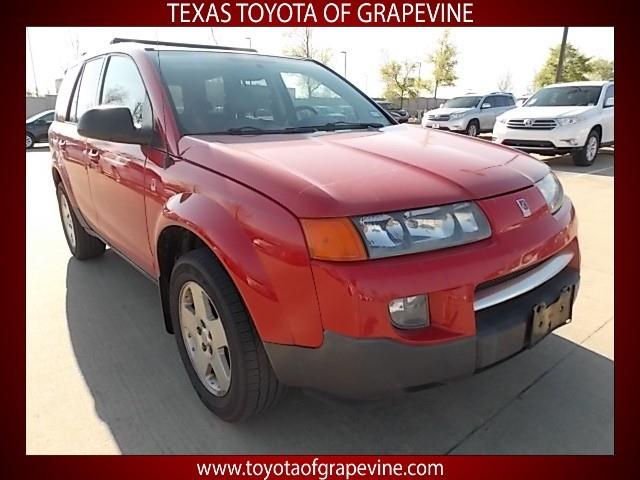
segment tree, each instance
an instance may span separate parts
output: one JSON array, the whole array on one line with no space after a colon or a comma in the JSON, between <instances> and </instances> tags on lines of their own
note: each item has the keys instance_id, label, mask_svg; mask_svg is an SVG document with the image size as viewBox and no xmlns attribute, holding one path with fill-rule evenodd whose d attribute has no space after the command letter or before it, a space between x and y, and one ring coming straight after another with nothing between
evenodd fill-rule
<instances>
[{"instance_id":1,"label":"tree","mask_svg":"<svg viewBox=\"0 0 640 480\"><path fill-rule=\"evenodd\" d=\"M511 72L510 71L506 71L499 79L497 83L497 87L499 91L504 92L510 92L513 88Z\"/></svg>"},{"instance_id":2,"label":"tree","mask_svg":"<svg viewBox=\"0 0 640 480\"><path fill-rule=\"evenodd\" d=\"M570 43L566 43L564 67L561 73L561 81L567 82L587 80L592 71L591 58L585 55ZM556 73L556 69L559 61L560 45L551 48L546 61L542 68L536 75L534 79L534 84L537 89L553 83L555 83Z\"/></svg>"},{"instance_id":3,"label":"tree","mask_svg":"<svg viewBox=\"0 0 640 480\"><path fill-rule=\"evenodd\" d=\"M320 49L315 47L313 41L313 29L307 27L303 28L294 28L288 35L291 42L289 46L284 48L284 53L291 56L305 58L313 59L321 63L326 64L331 60L332 54L331 50L327 49ZM307 90L308 97L311 98L313 94L320 84L308 76L304 76L304 83L303 87Z\"/></svg>"},{"instance_id":4,"label":"tree","mask_svg":"<svg viewBox=\"0 0 640 480\"><path fill-rule=\"evenodd\" d=\"M418 63L406 60L403 62L393 61L389 61L382 66L380 72L382 80L385 86L384 94L386 99L399 99L401 109L405 98L413 98L417 97L421 89L429 87L426 83L420 80L417 76L412 76L418 67Z\"/></svg>"},{"instance_id":5,"label":"tree","mask_svg":"<svg viewBox=\"0 0 640 480\"><path fill-rule=\"evenodd\" d=\"M433 98L437 98L437 91L440 86L454 86L458 78L455 72L455 68L457 64L457 50L450 40L450 30L447 28L439 39L435 49L427 59L433 66Z\"/></svg>"},{"instance_id":6,"label":"tree","mask_svg":"<svg viewBox=\"0 0 640 480\"><path fill-rule=\"evenodd\" d=\"M609 61L605 59L601 58L594 58L589 62L591 67L592 71L587 77L591 80L609 80L613 79L614 75L614 65L613 61Z\"/></svg>"}]
</instances>

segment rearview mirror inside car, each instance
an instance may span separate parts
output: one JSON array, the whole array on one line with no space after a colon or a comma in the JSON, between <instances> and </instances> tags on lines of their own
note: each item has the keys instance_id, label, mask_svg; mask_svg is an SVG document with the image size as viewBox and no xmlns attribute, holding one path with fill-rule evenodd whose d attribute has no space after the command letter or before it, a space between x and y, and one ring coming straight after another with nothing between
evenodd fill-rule
<instances>
[{"instance_id":1,"label":"rearview mirror inside car","mask_svg":"<svg viewBox=\"0 0 640 480\"><path fill-rule=\"evenodd\" d=\"M129 108L118 106L116 107L100 107L88 110L80 118L78 126L78 133L83 136L95 139L122 143L137 144L145 144L150 143L151 137L151 133L150 129L138 128L134 125L132 116Z\"/></svg>"}]
</instances>

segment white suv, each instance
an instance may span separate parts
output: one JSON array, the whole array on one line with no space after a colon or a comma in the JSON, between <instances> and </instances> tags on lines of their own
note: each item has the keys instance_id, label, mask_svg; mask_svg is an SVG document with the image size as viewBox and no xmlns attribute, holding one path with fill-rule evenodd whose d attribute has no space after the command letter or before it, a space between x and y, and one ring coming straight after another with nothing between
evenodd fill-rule
<instances>
[{"instance_id":1,"label":"white suv","mask_svg":"<svg viewBox=\"0 0 640 480\"><path fill-rule=\"evenodd\" d=\"M595 160L599 147L614 144L614 83L607 81L585 81L550 85L539 90L521 107L509 111L498 117L493 130L493 142L514 147L524 151L548 155L572 153L574 164L581 166L590 166Z\"/></svg>"},{"instance_id":2,"label":"white suv","mask_svg":"<svg viewBox=\"0 0 640 480\"><path fill-rule=\"evenodd\" d=\"M512 94L504 92L494 92L486 95L470 94L448 100L439 108L425 112L421 122L423 127L440 129L463 133L473 137L483 132L491 132L497 117L515 106L515 99Z\"/></svg>"}]
</instances>

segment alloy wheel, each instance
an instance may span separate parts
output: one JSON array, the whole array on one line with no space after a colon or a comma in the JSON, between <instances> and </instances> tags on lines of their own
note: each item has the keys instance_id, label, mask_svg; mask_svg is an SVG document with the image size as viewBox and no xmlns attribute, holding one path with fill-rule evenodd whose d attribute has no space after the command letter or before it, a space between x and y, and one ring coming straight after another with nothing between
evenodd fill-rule
<instances>
[{"instance_id":1,"label":"alloy wheel","mask_svg":"<svg viewBox=\"0 0 640 480\"><path fill-rule=\"evenodd\" d=\"M76 246L76 238L71 209L69 205L65 194L60 194L60 207L63 226L64 231L69 243L74 250Z\"/></svg>"},{"instance_id":2,"label":"alloy wheel","mask_svg":"<svg viewBox=\"0 0 640 480\"><path fill-rule=\"evenodd\" d=\"M198 377L207 390L219 397L224 396L229 390L231 382L231 362L230 351L225 330L215 305L202 287L194 281L188 281L182 287L180 293L180 300L179 317L182 337L191 363Z\"/></svg>"},{"instance_id":3,"label":"alloy wheel","mask_svg":"<svg viewBox=\"0 0 640 480\"><path fill-rule=\"evenodd\" d=\"M26 147L27 149L32 147L34 143L33 139L30 135L26 135Z\"/></svg>"},{"instance_id":4,"label":"alloy wheel","mask_svg":"<svg viewBox=\"0 0 640 480\"><path fill-rule=\"evenodd\" d=\"M594 136L590 136L587 143L586 152L586 157L589 162L592 162L595 158L597 154L598 148L598 139Z\"/></svg>"}]
</instances>

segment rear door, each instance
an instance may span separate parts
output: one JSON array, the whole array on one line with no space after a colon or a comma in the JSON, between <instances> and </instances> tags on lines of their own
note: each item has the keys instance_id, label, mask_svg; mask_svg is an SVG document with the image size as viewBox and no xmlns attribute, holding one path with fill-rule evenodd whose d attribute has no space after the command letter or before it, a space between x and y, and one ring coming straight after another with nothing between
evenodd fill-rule
<instances>
[{"instance_id":1,"label":"rear door","mask_svg":"<svg viewBox=\"0 0 640 480\"><path fill-rule=\"evenodd\" d=\"M145 211L145 166L147 155L152 147L91 139L87 139L87 153L89 160L89 177L92 194L98 215L99 229L107 242L134 263L148 273L153 272L152 255L148 240ZM130 56L122 54L111 54L106 62L99 104L103 105L126 106L131 111L134 123L139 128L152 128L152 112L150 102L143 81L136 65Z\"/></svg>"},{"instance_id":2,"label":"rear door","mask_svg":"<svg viewBox=\"0 0 640 480\"><path fill-rule=\"evenodd\" d=\"M62 122L56 125L56 137L53 143L59 154L60 161L67 175L69 192L83 217L93 229L97 224L97 216L92 197L87 170L88 162L86 151L86 139L78 134L77 127L78 120L85 111L95 106L97 102L98 89L103 63L103 58L99 57L87 61L82 67L82 71L73 91L72 101Z\"/></svg>"}]
</instances>

